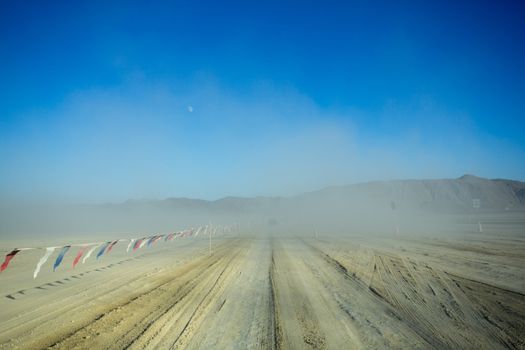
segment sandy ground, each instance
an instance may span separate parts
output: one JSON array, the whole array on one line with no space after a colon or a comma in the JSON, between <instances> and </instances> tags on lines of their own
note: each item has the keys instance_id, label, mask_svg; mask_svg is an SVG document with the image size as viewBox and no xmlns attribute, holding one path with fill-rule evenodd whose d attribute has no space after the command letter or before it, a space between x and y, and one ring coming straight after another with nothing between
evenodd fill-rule
<instances>
[{"instance_id":1,"label":"sandy ground","mask_svg":"<svg viewBox=\"0 0 525 350\"><path fill-rule=\"evenodd\" d=\"M404 237L377 238L363 237L301 237L281 235L270 237L243 234L214 239L212 255L208 255L208 240L202 237L184 239L141 250L138 254L126 254L123 245L98 261L91 258L86 264L71 268L72 253L54 274L49 261L35 281L32 277L32 270L41 253L23 252L0 277L0 349L72 349L156 349L180 348L199 349L380 349L454 349L461 348L474 349L525 348L525 239L478 236L444 239Z\"/></svg>"}]
</instances>

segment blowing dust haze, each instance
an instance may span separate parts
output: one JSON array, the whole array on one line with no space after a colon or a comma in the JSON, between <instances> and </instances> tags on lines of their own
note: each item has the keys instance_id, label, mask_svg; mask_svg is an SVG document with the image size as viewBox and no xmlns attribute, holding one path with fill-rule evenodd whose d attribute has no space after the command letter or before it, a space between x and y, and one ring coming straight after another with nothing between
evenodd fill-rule
<instances>
[{"instance_id":1,"label":"blowing dust haze","mask_svg":"<svg viewBox=\"0 0 525 350\"><path fill-rule=\"evenodd\" d=\"M200 2L46 3L32 1L0 4L0 217L0 349L525 349L525 109L525 52L518 43L524 43L523 8L519 3L404 2L332 2L247 4L243 2Z\"/></svg>"}]
</instances>

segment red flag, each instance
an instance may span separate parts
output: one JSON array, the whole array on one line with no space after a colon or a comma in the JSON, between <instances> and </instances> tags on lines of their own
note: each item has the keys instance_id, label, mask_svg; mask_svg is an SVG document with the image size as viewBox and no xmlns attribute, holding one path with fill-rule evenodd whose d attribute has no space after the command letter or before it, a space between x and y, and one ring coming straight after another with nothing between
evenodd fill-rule
<instances>
[{"instance_id":1,"label":"red flag","mask_svg":"<svg viewBox=\"0 0 525 350\"><path fill-rule=\"evenodd\" d=\"M133 251L136 251L140 246L143 240L142 238L140 239L138 239L135 243L133 249Z\"/></svg>"},{"instance_id":2,"label":"red flag","mask_svg":"<svg viewBox=\"0 0 525 350\"><path fill-rule=\"evenodd\" d=\"M79 261L83 254L86 248L84 247L80 249L75 258L73 262L73 269Z\"/></svg>"},{"instance_id":3,"label":"red flag","mask_svg":"<svg viewBox=\"0 0 525 350\"><path fill-rule=\"evenodd\" d=\"M112 250L113 246L117 244L118 240L114 241L109 245L109 246L106 252L107 255L111 250Z\"/></svg>"},{"instance_id":4,"label":"red flag","mask_svg":"<svg viewBox=\"0 0 525 350\"><path fill-rule=\"evenodd\" d=\"M14 250L7 254L3 263L0 267L0 272L4 271L8 266L13 257L21 250L15 249Z\"/></svg>"}]
</instances>

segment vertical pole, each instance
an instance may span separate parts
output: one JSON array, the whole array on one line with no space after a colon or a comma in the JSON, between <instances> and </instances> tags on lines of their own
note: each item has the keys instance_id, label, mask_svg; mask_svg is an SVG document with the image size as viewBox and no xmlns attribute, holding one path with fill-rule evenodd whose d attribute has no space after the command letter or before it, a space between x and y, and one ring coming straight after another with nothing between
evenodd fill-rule
<instances>
[{"instance_id":1,"label":"vertical pole","mask_svg":"<svg viewBox=\"0 0 525 350\"><path fill-rule=\"evenodd\" d=\"M395 232L396 236L399 236L399 223L396 203L393 201L391 201L390 205L394 216L395 226Z\"/></svg>"},{"instance_id":2,"label":"vertical pole","mask_svg":"<svg viewBox=\"0 0 525 350\"><path fill-rule=\"evenodd\" d=\"M481 220L479 213L479 208L476 209L476 210L478 214L478 223L479 233L482 233L483 231Z\"/></svg>"},{"instance_id":3,"label":"vertical pole","mask_svg":"<svg viewBox=\"0 0 525 350\"><path fill-rule=\"evenodd\" d=\"M474 211L475 211L475 216L477 217L478 225L478 232L481 233L483 232L482 224L481 222L481 218L479 214L480 203L480 199L472 199Z\"/></svg>"},{"instance_id":4,"label":"vertical pole","mask_svg":"<svg viewBox=\"0 0 525 350\"><path fill-rule=\"evenodd\" d=\"M212 233L211 224L210 222L209 238L209 253L210 257L212 253L212 246L211 235Z\"/></svg>"}]
</instances>

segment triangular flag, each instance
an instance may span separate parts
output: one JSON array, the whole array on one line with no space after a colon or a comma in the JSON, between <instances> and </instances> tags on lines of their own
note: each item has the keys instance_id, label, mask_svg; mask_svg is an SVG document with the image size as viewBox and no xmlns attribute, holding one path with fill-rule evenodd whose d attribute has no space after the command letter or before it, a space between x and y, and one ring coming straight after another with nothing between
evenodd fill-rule
<instances>
[{"instance_id":1,"label":"triangular flag","mask_svg":"<svg viewBox=\"0 0 525 350\"><path fill-rule=\"evenodd\" d=\"M118 240L114 241L108 246L106 253L107 254L111 251L115 244L116 245L118 242Z\"/></svg>"},{"instance_id":2,"label":"triangular flag","mask_svg":"<svg viewBox=\"0 0 525 350\"><path fill-rule=\"evenodd\" d=\"M86 248L87 247L82 247L77 254L73 262L73 269L79 261L83 254Z\"/></svg>"},{"instance_id":3,"label":"triangular flag","mask_svg":"<svg viewBox=\"0 0 525 350\"><path fill-rule=\"evenodd\" d=\"M129 252L129 250L133 244L135 240L136 239L131 239L127 247L126 252Z\"/></svg>"},{"instance_id":4,"label":"triangular flag","mask_svg":"<svg viewBox=\"0 0 525 350\"><path fill-rule=\"evenodd\" d=\"M84 257L82 261L83 265L85 262L91 255L96 249L99 245L96 245L92 247Z\"/></svg>"},{"instance_id":5,"label":"triangular flag","mask_svg":"<svg viewBox=\"0 0 525 350\"><path fill-rule=\"evenodd\" d=\"M60 252L54 264L53 269L55 271L57 267L61 264L62 261L64 256L70 248L71 246L67 245L69 246L64 246Z\"/></svg>"},{"instance_id":6,"label":"triangular flag","mask_svg":"<svg viewBox=\"0 0 525 350\"><path fill-rule=\"evenodd\" d=\"M133 249L133 253L134 252L142 246L143 238L141 238L139 239L135 242Z\"/></svg>"},{"instance_id":7,"label":"triangular flag","mask_svg":"<svg viewBox=\"0 0 525 350\"><path fill-rule=\"evenodd\" d=\"M14 257L20 250L16 249L14 249L14 250L7 254L3 263L0 267L0 272L4 271L8 266L10 262Z\"/></svg>"},{"instance_id":8,"label":"triangular flag","mask_svg":"<svg viewBox=\"0 0 525 350\"><path fill-rule=\"evenodd\" d=\"M105 249L109 246L110 242L106 242L99 251L96 256L97 261L104 253Z\"/></svg>"},{"instance_id":9,"label":"triangular flag","mask_svg":"<svg viewBox=\"0 0 525 350\"><path fill-rule=\"evenodd\" d=\"M46 248L46 252L44 255L38 262L36 268L34 272L34 277L35 279L40 271L40 270L43 265L48 259L51 256L55 249L55 247L48 247Z\"/></svg>"},{"instance_id":10,"label":"triangular flag","mask_svg":"<svg viewBox=\"0 0 525 350\"><path fill-rule=\"evenodd\" d=\"M151 247L151 245L156 238L158 236L154 236L150 238L149 239L147 243L148 248L150 245Z\"/></svg>"}]
</instances>

